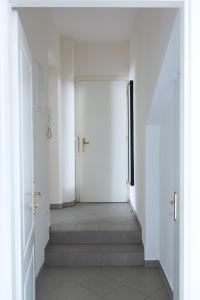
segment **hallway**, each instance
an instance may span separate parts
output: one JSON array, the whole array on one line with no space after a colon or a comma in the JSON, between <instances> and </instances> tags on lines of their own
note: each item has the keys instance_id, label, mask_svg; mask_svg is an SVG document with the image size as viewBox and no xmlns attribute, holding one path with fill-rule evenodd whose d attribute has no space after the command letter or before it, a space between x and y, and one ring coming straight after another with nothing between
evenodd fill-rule
<instances>
[{"instance_id":1,"label":"hallway","mask_svg":"<svg viewBox=\"0 0 200 300\"><path fill-rule=\"evenodd\" d=\"M18 252L16 261L20 260L19 272L22 292L25 299L35 299L35 280L36 278L38 298L44 294L49 299L79 299L99 298L106 299L126 298L135 299L164 299L163 281L171 298L179 299L179 236L178 207L180 175L179 160L179 132L180 69L179 32L180 20L176 9L95 9L48 9L26 10L22 8L16 12L15 21L16 38L14 42L18 56L16 71L17 110L19 114L16 120L17 152L15 160L22 163L16 165L19 180L16 185L16 222L17 240L21 246ZM108 22L108 31L101 28L102 20L105 16ZM147 269L143 266L153 267L158 269ZM124 29L121 33L116 28Z\"/></svg>"},{"instance_id":2,"label":"hallway","mask_svg":"<svg viewBox=\"0 0 200 300\"><path fill-rule=\"evenodd\" d=\"M158 269L152 269L141 267L117 267L112 266L106 267L107 266L89 267L45 267L42 271L37 281L38 283L36 291L36 300L114 300L144 300L142 299L151 300L168 300L170 299L163 283L160 273Z\"/></svg>"}]
</instances>

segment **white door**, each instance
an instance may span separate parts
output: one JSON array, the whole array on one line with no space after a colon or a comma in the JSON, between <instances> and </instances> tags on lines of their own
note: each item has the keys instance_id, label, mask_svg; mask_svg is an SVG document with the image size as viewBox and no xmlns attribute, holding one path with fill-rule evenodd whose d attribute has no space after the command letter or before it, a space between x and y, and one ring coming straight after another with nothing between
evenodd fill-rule
<instances>
[{"instance_id":1,"label":"white door","mask_svg":"<svg viewBox=\"0 0 200 300\"><path fill-rule=\"evenodd\" d=\"M18 67L19 89L19 104L20 112L19 110L20 124L20 153L21 161L20 159L21 171L21 207L20 211L21 231L21 284L21 299L26 300L35 300L35 285L34 262L34 216L33 212L34 208L33 189L33 144L32 121L32 59L29 47L22 27L19 18L17 20L18 55Z\"/></svg>"},{"instance_id":2,"label":"white door","mask_svg":"<svg viewBox=\"0 0 200 300\"><path fill-rule=\"evenodd\" d=\"M180 299L180 243L180 219L179 215L180 209L180 78L178 75L178 79L175 81L174 90L175 97L174 100L174 113L173 111L174 129L173 141L174 147L174 163L173 161L174 169L174 191L176 194L174 200L175 201L174 206L174 216L176 220L174 222L174 292L174 300Z\"/></svg>"},{"instance_id":3,"label":"white door","mask_svg":"<svg viewBox=\"0 0 200 300\"><path fill-rule=\"evenodd\" d=\"M78 155L77 178L79 189L77 197L82 202L123 202L127 201L127 111L127 82L124 80L80 80L77 84L77 149Z\"/></svg>"}]
</instances>

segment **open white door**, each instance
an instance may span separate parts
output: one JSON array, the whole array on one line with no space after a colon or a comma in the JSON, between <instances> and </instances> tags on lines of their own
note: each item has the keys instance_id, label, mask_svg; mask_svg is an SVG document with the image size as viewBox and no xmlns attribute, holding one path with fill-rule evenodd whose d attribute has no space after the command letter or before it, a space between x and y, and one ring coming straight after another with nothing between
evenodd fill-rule
<instances>
[{"instance_id":1,"label":"open white door","mask_svg":"<svg viewBox=\"0 0 200 300\"><path fill-rule=\"evenodd\" d=\"M127 202L127 186L126 182L127 178L127 82L124 80L79 80L77 86L77 147L78 157L77 180L79 188L79 194L77 198L82 202Z\"/></svg>"},{"instance_id":2,"label":"open white door","mask_svg":"<svg viewBox=\"0 0 200 300\"><path fill-rule=\"evenodd\" d=\"M21 275L20 282L21 288L21 299L26 300L35 300L35 285L34 262L34 212L35 206L33 196L33 143L32 120L32 56L19 18L16 14L16 40L18 55L18 60L17 64L18 72L18 93L19 119L20 125L19 129L20 141L19 147L20 153L20 199L19 220L21 232L20 247L20 253Z\"/></svg>"},{"instance_id":3,"label":"open white door","mask_svg":"<svg viewBox=\"0 0 200 300\"><path fill-rule=\"evenodd\" d=\"M174 133L173 137L174 141L173 140L174 145L173 150L174 148L174 192L175 192L173 201L174 211L174 287L173 296L174 300L180 299L180 255L179 257L180 249L180 78L178 75L178 79L175 81L174 116Z\"/></svg>"}]
</instances>

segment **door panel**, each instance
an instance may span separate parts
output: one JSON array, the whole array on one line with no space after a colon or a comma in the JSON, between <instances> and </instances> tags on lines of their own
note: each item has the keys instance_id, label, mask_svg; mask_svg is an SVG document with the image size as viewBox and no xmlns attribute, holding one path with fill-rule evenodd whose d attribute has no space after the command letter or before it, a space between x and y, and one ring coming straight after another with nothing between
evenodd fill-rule
<instances>
[{"instance_id":1,"label":"door panel","mask_svg":"<svg viewBox=\"0 0 200 300\"><path fill-rule=\"evenodd\" d=\"M25 51L21 46L20 53L20 59L21 81L21 134L22 132L21 139L22 171L22 187L23 195L22 199L23 215L23 251L27 248L33 229L34 220L31 207L32 201L32 173L29 171L32 170L32 138L29 133L32 133L32 126L31 122L32 118L32 109L31 105L27 99L31 99L32 95L32 73L31 62L26 55Z\"/></svg>"},{"instance_id":2,"label":"door panel","mask_svg":"<svg viewBox=\"0 0 200 300\"><path fill-rule=\"evenodd\" d=\"M18 17L17 27L18 45L18 61L19 95L20 117L20 152L21 174L21 233L22 237L21 254L21 264L22 276L21 280L22 286L22 296L23 300L35 300L35 286L34 282L35 278L34 271L34 217L33 210L34 206L33 191L33 143L32 120L32 59L30 50L22 27Z\"/></svg>"},{"instance_id":3,"label":"door panel","mask_svg":"<svg viewBox=\"0 0 200 300\"><path fill-rule=\"evenodd\" d=\"M35 294L35 280L34 263L34 246L32 249L31 255L31 259L30 257L28 268L24 278L24 287L23 292L24 296L24 300L34 300Z\"/></svg>"},{"instance_id":4,"label":"door panel","mask_svg":"<svg viewBox=\"0 0 200 300\"><path fill-rule=\"evenodd\" d=\"M127 112L126 81L99 81L96 80L92 81L78 81L78 110L77 115L78 121L77 136L79 136L79 145L77 145L78 155L78 162L79 194L81 202L122 202L127 201L127 188L126 184L127 174L127 142L126 138L127 132ZM89 144L83 145L83 137Z\"/></svg>"},{"instance_id":5,"label":"door panel","mask_svg":"<svg viewBox=\"0 0 200 300\"><path fill-rule=\"evenodd\" d=\"M180 264L179 260L180 246L180 219L179 215L180 209L180 77L178 77L178 78L175 82L174 90L175 94L174 103L174 133L173 137L174 151L174 190L177 194L177 204L173 204L177 206L177 219L175 223L174 221L174 292L174 299L180 299Z\"/></svg>"}]
</instances>

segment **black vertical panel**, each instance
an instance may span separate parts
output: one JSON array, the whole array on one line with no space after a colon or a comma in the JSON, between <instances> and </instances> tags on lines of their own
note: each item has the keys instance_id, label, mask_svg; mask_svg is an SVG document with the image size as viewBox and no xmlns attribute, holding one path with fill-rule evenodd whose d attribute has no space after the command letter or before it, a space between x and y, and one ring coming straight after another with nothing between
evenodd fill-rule
<instances>
[{"instance_id":1,"label":"black vertical panel","mask_svg":"<svg viewBox=\"0 0 200 300\"><path fill-rule=\"evenodd\" d=\"M130 185L133 186L134 186L134 85L133 80L130 80L128 86L128 180Z\"/></svg>"}]
</instances>

